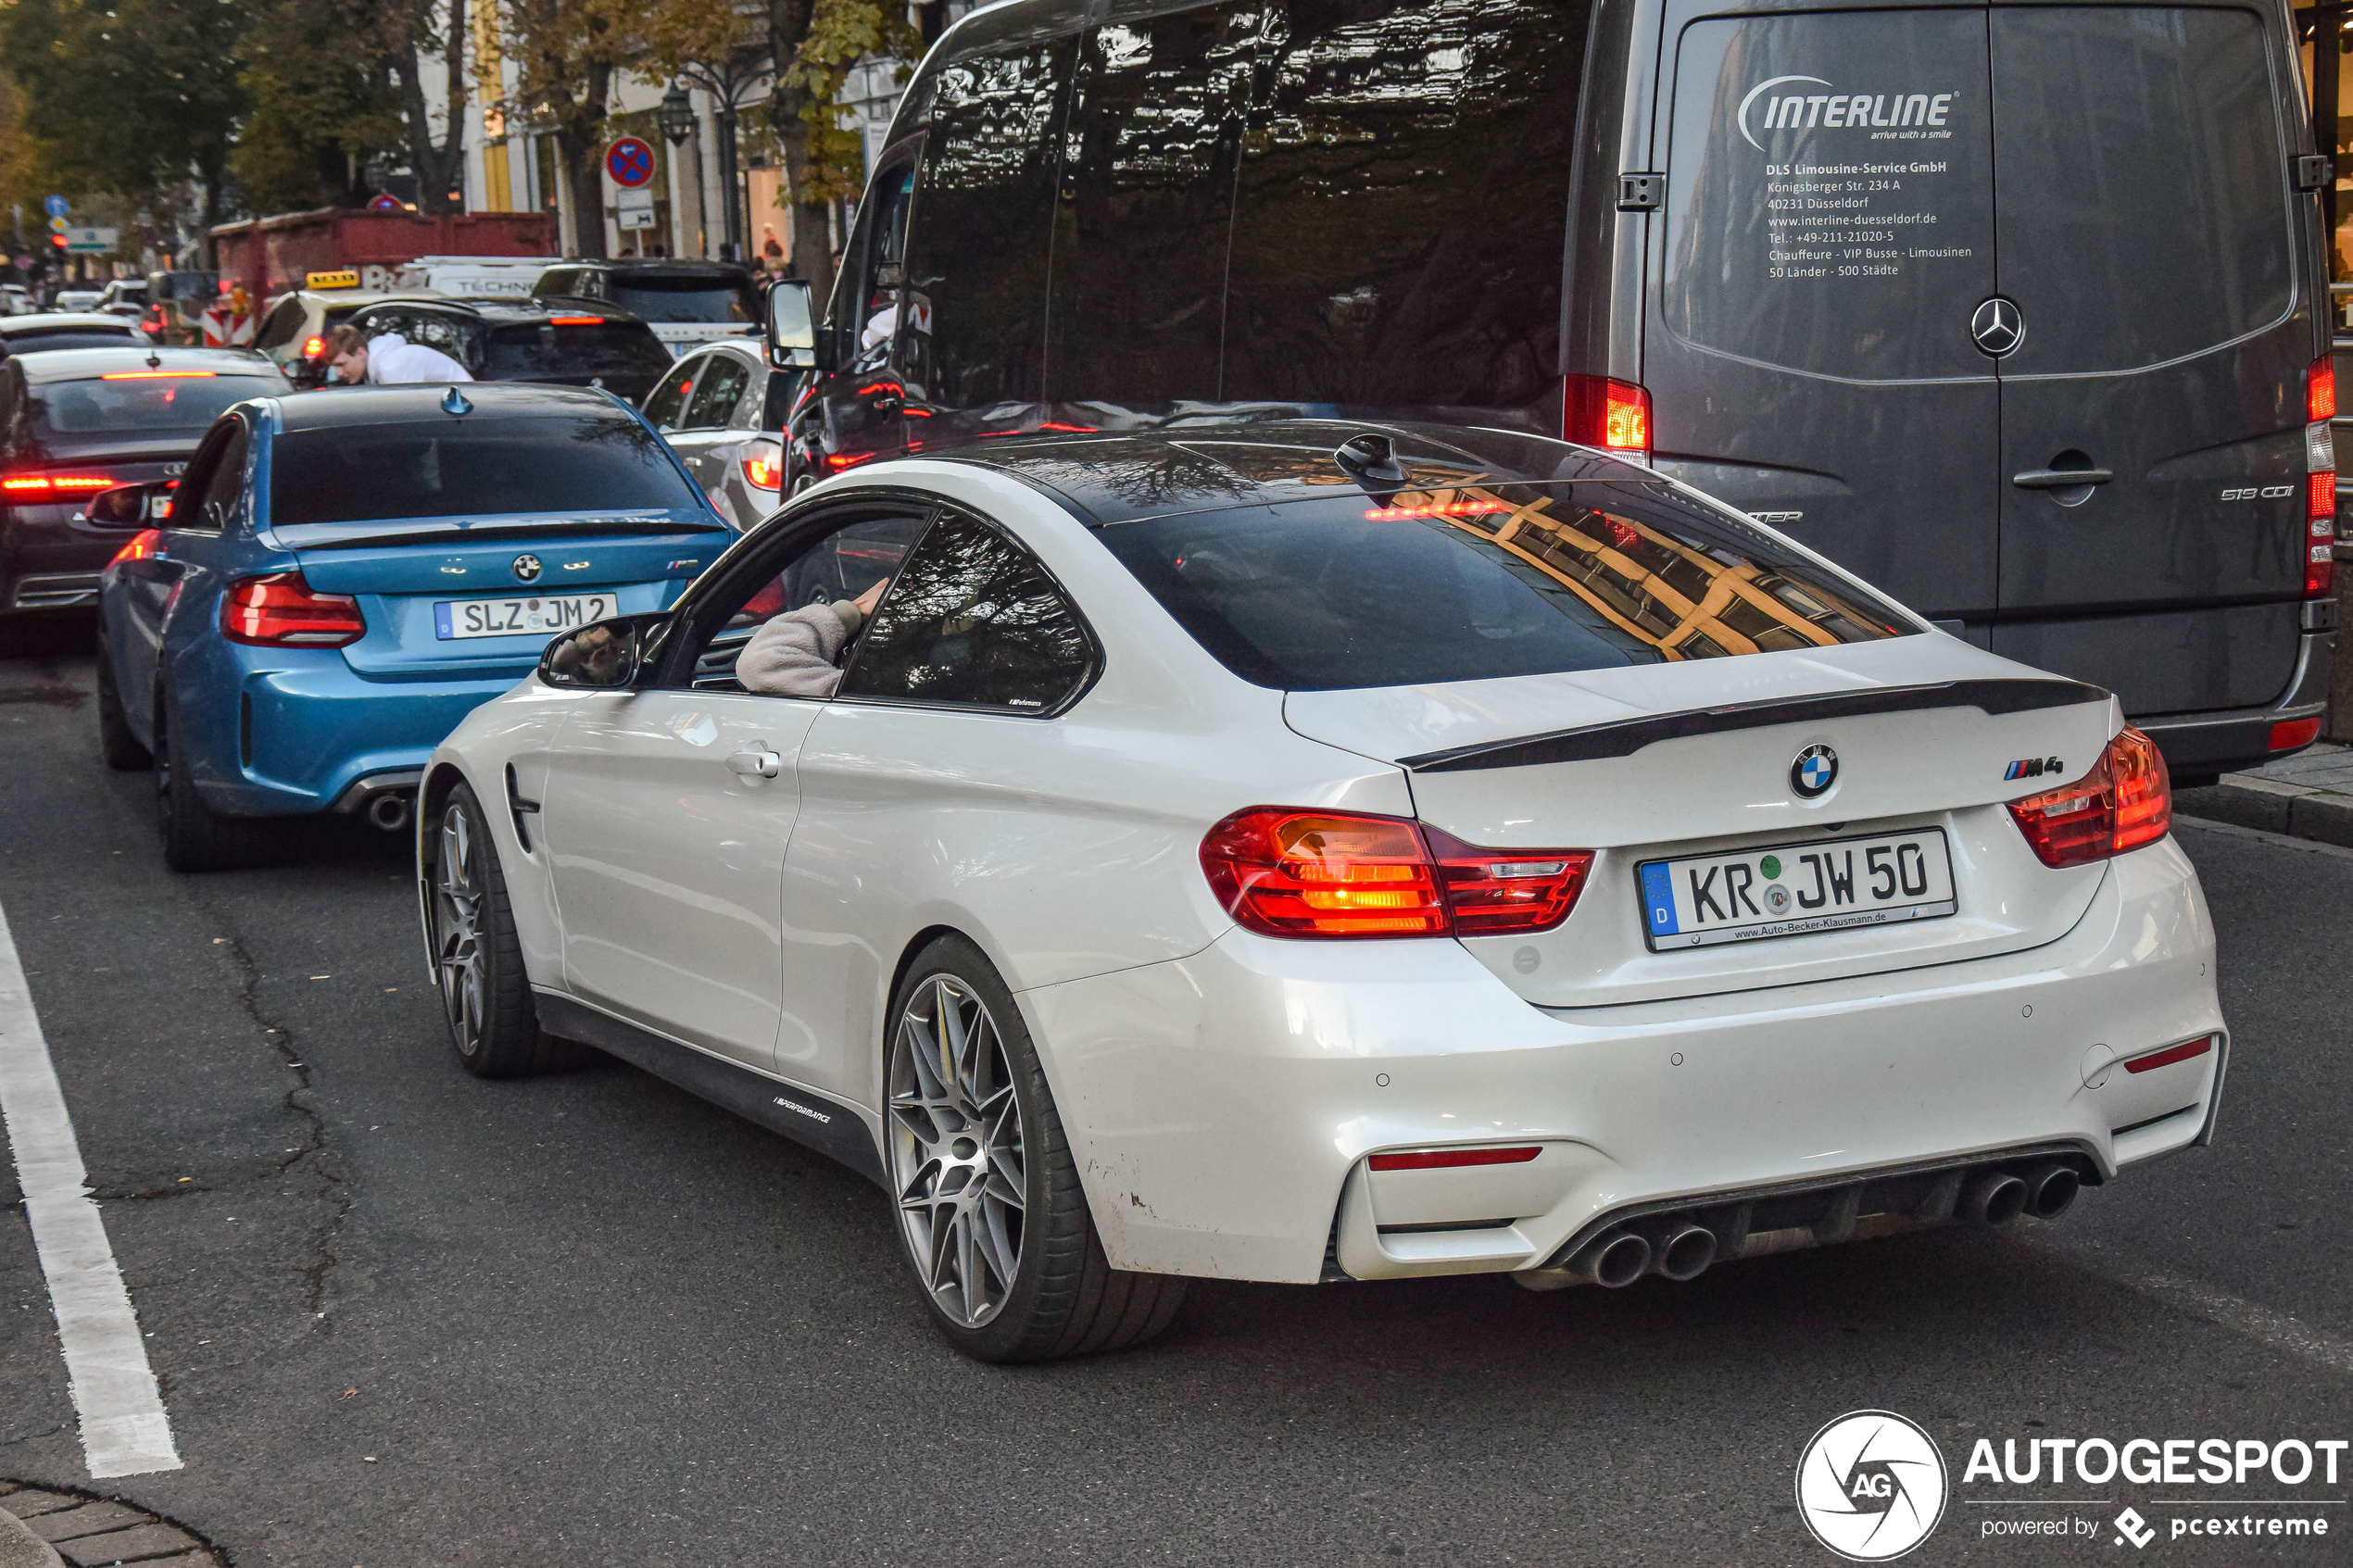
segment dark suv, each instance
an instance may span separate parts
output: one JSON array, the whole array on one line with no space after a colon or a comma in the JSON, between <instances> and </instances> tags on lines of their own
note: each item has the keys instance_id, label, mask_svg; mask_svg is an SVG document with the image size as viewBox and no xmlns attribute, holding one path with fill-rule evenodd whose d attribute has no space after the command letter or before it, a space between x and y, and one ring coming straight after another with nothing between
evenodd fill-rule
<instances>
[{"instance_id":1,"label":"dark suv","mask_svg":"<svg viewBox=\"0 0 2353 1568\"><path fill-rule=\"evenodd\" d=\"M372 336L389 333L438 349L461 361L479 381L535 383L601 387L635 405L671 367L672 357L644 322L627 312L535 300L509 302L397 298L365 307L352 314L347 322Z\"/></svg>"},{"instance_id":2,"label":"dark suv","mask_svg":"<svg viewBox=\"0 0 2353 1568\"><path fill-rule=\"evenodd\" d=\"M710 340L753 333L761 316L760 290L748 270L739 264L696 260L616 258L567 262L549 267L534 283L534 298L616 307L645 320L673 354L682 356Z\"/></svg>"}]
</instances>

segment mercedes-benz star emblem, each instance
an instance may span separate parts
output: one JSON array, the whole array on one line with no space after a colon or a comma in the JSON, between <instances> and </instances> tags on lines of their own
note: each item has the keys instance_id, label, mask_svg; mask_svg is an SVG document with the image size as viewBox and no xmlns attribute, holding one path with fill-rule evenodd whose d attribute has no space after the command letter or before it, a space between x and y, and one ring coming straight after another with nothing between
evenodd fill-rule
<instances>
[{"instance_id":1,"label":"mercedes-benz star emblem","mask_svg":"<svg viewBox=\"0 0 2353 1568\"><path fill-rule=\"evenodd\" d=\"M1789 776L1793 791L1802 798L1810 800L1819 797L1831 788L1838 777L1838 761L1834 751L1830 746L1818 744L1807 747L1800 753L1792 764Z\"/></svg>"},{"instance_id":2,"label":"mercedes-benz star emblem","mask_svg":"<svg viewBox=\"0 0 2353 1568\"><path fill-rule=\"evenodd\" d=\"M536 580L542 573L543 566L539 558L533 554L526 553L517 557L512 564L513 574L520 581L527 583Z\"/></svg>"},{"instance_id":3,"label":"mercedes-benz star emblem","mask_svg":"<svg viewBox=\"0 0 2353 1568\"><path fill-rule=\"evenodd\" d=\"M2015 303L2002 296L1996 295L1984 300L1976 309L1970 321L1970 334L1977 347L1990 357L2002 358L2020 347L2023 334L2022 316Z\"/></svg>"}]
</instances>

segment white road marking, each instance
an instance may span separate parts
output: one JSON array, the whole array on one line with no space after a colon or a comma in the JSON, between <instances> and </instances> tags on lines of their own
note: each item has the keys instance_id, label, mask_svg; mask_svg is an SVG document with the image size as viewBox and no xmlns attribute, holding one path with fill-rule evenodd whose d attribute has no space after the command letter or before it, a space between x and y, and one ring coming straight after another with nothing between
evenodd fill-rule
<instances>
[{"instance_id":1,"label":"white road marking","mask_svg":"<svg viewBox=\"0 0 2353 1568\"><path fill-rule=\"evenodd\" d=\"M2209 1321L2272 1348L2342 1374L2353 1374L2353 1343L2304 1323L2301 1320L2244 1299L2197 1280L2158 1270L2142 1269L2125 1261L2106 1245L2092 1240L2037 1238L2034 1244L2066 1257L2092 1272L2185 1314Z\"/></svg>"},{"instance_id":2,"label":"white road marking","mask_svg":"<svg viewBox=\"0 0 2353 1568\"><path fill-rule=\"evenodd\" d=\"M67 1106L4 912L0 910L0 1114L11 1144L37 1254L47 1280L90 1474L95 1479L182 1468L132 1305L94 1199Z\"/></svg>"}]
</instances>

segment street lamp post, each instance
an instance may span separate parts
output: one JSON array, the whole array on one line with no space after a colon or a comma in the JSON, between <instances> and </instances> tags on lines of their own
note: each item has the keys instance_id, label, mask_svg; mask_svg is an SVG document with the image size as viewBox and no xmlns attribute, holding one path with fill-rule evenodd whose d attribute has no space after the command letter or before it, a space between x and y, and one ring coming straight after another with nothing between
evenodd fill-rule
<instances>
[{"instance_id":1,"label":"street lamp post","mask_svg":"<svg viewBox=\"0 0 2353 1568\"><path fill-rule=\"evenodd\" d=\"M737 118L746 92L761 84L771 73L765 49L742 51L717 64L695 63L683 68L681 76L705 90L714 99L718 160L722 174L724 258L739 262L744 259L743 224L737 198L736 140ZM686 94L673 85L682 102Z\"/></svg>"},{"instance_id":2,"label":"street lamp post","mask_svg":"<svg viewBox=\"0 0 2353 1568\"><path fill-rule=\"evenodd\" d=\"M677 221L675 169L677 153L694 133L698 123L689 96L681 82L674 79L659 104L658 121L661 133L673 148L673 223ZM706 189L698 152L693 155L698 213L696 231L698 244L707 245L709 230ZM687 254L682 242L677 248L680 255Z\"/></svg>"}]
</instances>

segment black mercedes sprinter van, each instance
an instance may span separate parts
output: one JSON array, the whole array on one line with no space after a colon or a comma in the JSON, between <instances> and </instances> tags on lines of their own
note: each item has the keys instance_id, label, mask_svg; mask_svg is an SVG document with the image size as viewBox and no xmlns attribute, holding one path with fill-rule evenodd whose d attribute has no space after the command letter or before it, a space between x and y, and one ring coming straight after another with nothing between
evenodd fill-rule
<instances>
[{"instance_id":1,"label":"black mercedes sprinter van","mask_svg":"<svg viewBox=\"0 0 2353 1568\"><path fill-rule=\"evenodd\" d=\"M2187 784L2311 740L2330 682L2334 391L2317 190L2330 175L2310 149L2290 13L2279 4L1950 3L1852 9L1797 0L1008 0L966 16L912 80L856 221L818 338L820 375L786 433L796 482L889 455L1024 430L1118 430L1291 413L1427 418L1540 431L1634 453L1806 541L1982 646L2115 690Z\"/></svg>"}]
</instances>

